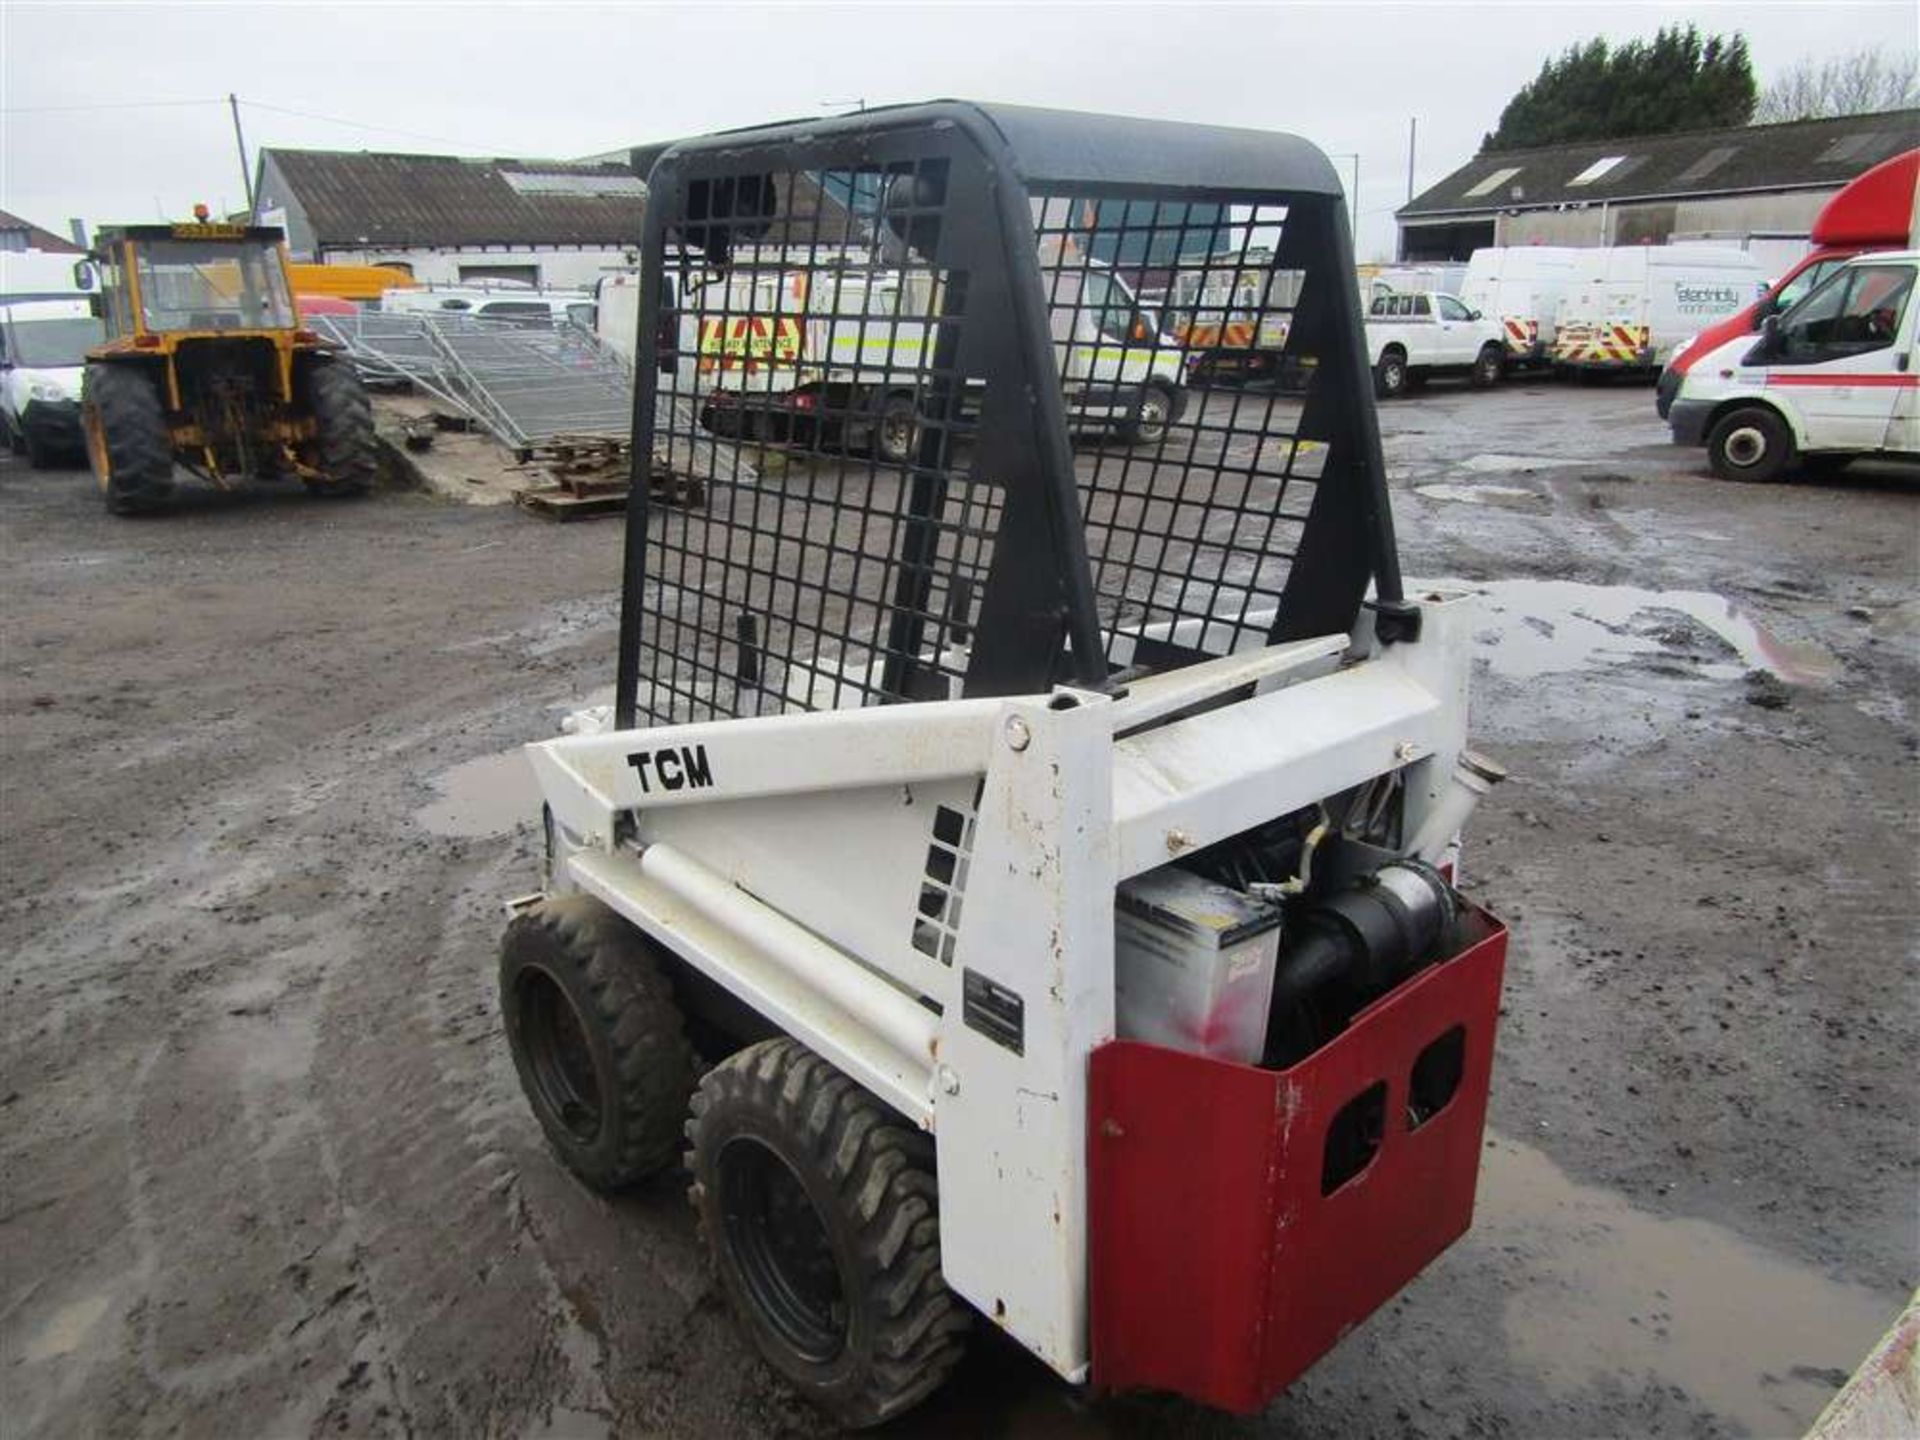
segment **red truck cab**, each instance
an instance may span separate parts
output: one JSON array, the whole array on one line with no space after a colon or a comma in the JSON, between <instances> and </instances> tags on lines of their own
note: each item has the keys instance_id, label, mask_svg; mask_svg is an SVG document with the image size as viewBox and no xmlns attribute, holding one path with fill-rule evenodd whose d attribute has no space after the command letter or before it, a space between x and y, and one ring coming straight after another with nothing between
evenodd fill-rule
<instances>
[{"instance_id":1,"label":"red truck cab","mask_svg":"<svg viewBox=\"0 0 1920 1440\"><path fill-rule=\"evenodd\" d=\"M1656 407L1664 420L1693 358L1710 353L1734 337L1757 331L1767 316L1784 311L1851 257L1868 251L1906 248L1920 240L1920 214L1915 193L1920 186L1920 147L1891 158L1856 177L1831 198L1816 218L1809 235L1814 248L1753 304L1703 330L1674 349L1656 386Z\"/></svg>"}]
</instances>

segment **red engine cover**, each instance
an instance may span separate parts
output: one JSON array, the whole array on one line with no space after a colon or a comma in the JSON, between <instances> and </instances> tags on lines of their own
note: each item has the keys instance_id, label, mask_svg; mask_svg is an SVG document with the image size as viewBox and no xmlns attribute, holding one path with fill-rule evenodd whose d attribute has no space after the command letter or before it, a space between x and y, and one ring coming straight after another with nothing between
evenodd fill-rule
<instances>
[{"instance_id":1,"label":"red engine cover","mask_svg":"<svg viewBox=\"0 0 1920 1440\"><path fill-rule=\"evenodd\" d=\"M1340 1036L1286 1071L1270 1071L1124 1040L1102 1045L1092 1055L1090 1081L1090 1286L1093 1380L1098 1387L1166 1389L1224 1409L1251 1412L1285 1387L1469 1227L1474 1202L1507 932L1483 912L1471 912L1473 944L1369 1006ZM1360 1169L1324 1194L1329 1133L1349 1106L1348 1118L1378 1116L1377 1146ZM1430 1111L1417 1125L1408 1100L1424 1053L1419 1098ZM1434 1110L1435 1074L1443 1089L1458 1045L1457 1084Z\"/></svg>"}]
</instances>

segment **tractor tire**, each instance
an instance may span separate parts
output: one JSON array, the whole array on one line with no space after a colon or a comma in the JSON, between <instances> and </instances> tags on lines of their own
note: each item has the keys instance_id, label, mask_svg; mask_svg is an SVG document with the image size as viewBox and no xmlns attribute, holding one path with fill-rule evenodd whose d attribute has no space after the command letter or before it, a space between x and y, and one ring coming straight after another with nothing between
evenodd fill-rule
<instances>
[{"instance_id":1,"label":"tractor tire","mask_svg":"<svg viewBox=\"0 0 1920 1440\"><path fill-rule=\"evenodd\" d=\"M915 1405L943 1382L961 1357L972 1316L942 1278L932 1146L927 1137L796 1040L780 1037L742 1049L707 1074L694 1098L687 1130L692 1199L721 1283L741 1325L765 1360L808 1398L850 1429L876 1425Z\"/></svg>"},{"instance_id":2,"label":"tractor tire","mask_svg":"<svg viewBox=\"0 0 1920 1440\"><path fill-rule=\"evenodd\" d=\"M90 467L102 490L108 511L120 516L152 511L167 502L173 491L173 459L171 439L158 386L147 370L123 364L87 364L83 379L82 417Z\"/></svg>"},{"instance_id":3,"label":"tractor tire","mask_svg":"<svg viewBox=\"0 0 1920 1440\"><path fill-rule=\"evenodd\" d=\"M316 422L314 449L317 466L324 478L307 481L310 491L325 496L363 495L374 484L376 469L374 426L370 402L360 378L350 365L336 362L314 365L307 371L305 399Z\"/></svg>"},{"instance_id":4,"label":"tractor tire","mask_svg":"<svg viewBox=\"0 0 1920 1440\"><path fill-rule=\"evenodd\" d=\"M1708 458L1714 473L1722 479L1760 483L1777 481L1792 467L1795 458L1792 437L1783 419L1775 411L1757 405L1734 410L1714 425L1708 440Z\"/></svg>"},{"instance_id":5,"label":"tractor tire","mask_svg":"<svg viewBox=\"0 0 1920 1440\"><path fill-rule=\"evenodd\" d=\"M873 426L872 448L880 459L891 464L910 464L916 459L920 432L918 412L913 395L900 394L887 397Z\"/></svg>"},{"instance_id":6,"label":"tractor tire","mask_svg":"<svg viewBox=\"0 0 1920 1440\"><path fill-rule=\"evenodd\" d=\"M1165 439L1176 416L1178 405L1175 395L1165 384L1148 383L1142 386L1131 413L1118 428L1119 438L1127 445L1157 445Z\"/></svg>"},{"instance_id":7,"label":"tractor tire","mask_svg":"<svg viewBox=\"0 0 1920 1440\"><path fill-rule=\"evenodd\" d=\"M58 448L44 437L31 430L26 430L23 439L25 454L30 468L37 470L50 468L58 457Z\"/></svg>"},{"instance_id":8,"label":"tractor tire","mask_svg":"<svg viewBox=\"0 0 1920 1440\"><path fill-rule=\"evenodd\" d=\"M1469 373L1469 383L1474 388L1489 389L1500 382L1505 368L1505 350L1503 345L1489 343L1481 348Z\"/></svg>"},{"instance_id":9,"label":"tractor tire","mask_svg":"<svg viewBox=\"0 0 1920 1440\"><path fill-rule=\"evenodd\" d=\"M681 1130L698 1071L672 989L643 935L592 896L571 896L541 902L514 918L503 938L499 970L500 1002L507 1042L534 1114L562 1162L597 1190L616 1191L669 1168L678 1160Z\"/></svg>"},{"instance_id":10,"label":"tractor tire","mask_svg":"<svg viewBox=\"0 0 1920 1440\"><path fill-rule=\"evenodd\" d=\"M1397 349L1389 348L1381 357L1375 368L1375 389L1378 399L1392 399L1404 395L1409 387L1409 373L1405 355Z\"/></svg>"}]
</instances>

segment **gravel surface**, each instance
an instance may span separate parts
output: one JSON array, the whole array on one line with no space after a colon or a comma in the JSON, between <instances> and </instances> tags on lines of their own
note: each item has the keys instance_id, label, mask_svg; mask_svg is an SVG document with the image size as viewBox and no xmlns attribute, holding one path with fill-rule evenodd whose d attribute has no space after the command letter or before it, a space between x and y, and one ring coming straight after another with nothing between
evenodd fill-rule
<instances>
[{"instance_id":1,"label":"gravel surface","mask_svg":"<svg viewBox=\"0 0 1920 1440\"><path fill-rule=\"evenodd\" d=\"M678 1179L611 1201L583 1191L550 1160L514 1081L492 993L501 901L538 884L537 830L503 754L612 681L620 528L558 525L403 493L335 503L268 488L229 497L190 491L163 517L113 520L84 475L0 459L0 802L5 812L0 943L0 1349L7 1435L813 1435L822 1423L748 1355L705 1269ZM1819 486L1731 487L1666 443L1647 388L1511 384L1490 395L1441 386L1382 410L1407 572L1487 589L1475 694L1476 742L1514 771L1473 822L1465 883L1515 927L1476 1228L1261 1417L1231 1419L1158 1397L1087 1402L1002 1340L979 1344L954 1384L898 1434L1353 1436L1798 1435L1920 1280L1915 1224L1920 644L1920 474L1858 472Z\"/></svg>"}]
</instances>

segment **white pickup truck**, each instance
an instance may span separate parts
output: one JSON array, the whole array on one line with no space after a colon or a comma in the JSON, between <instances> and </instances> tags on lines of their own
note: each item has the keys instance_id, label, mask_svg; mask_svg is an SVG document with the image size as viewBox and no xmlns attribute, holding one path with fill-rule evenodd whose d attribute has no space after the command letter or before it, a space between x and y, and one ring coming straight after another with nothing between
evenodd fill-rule
<instances>
[{"instance_id":1,"label":"white pickup truck","mask_svg":"<svg viewBox=\"0 0 1920 1440\"><path fill-rule=\"evenodd\" d=\"M1477 389L1492 385L1502 377L1505 360L1504 332L1498 320L1485 318L1454 295L1433 291L1375 293L1369 304L1365 327L1374 372L1376 392L1381 398L1395 398L1435 373L1465 374Z\"/></svg>"}]
</instances>

